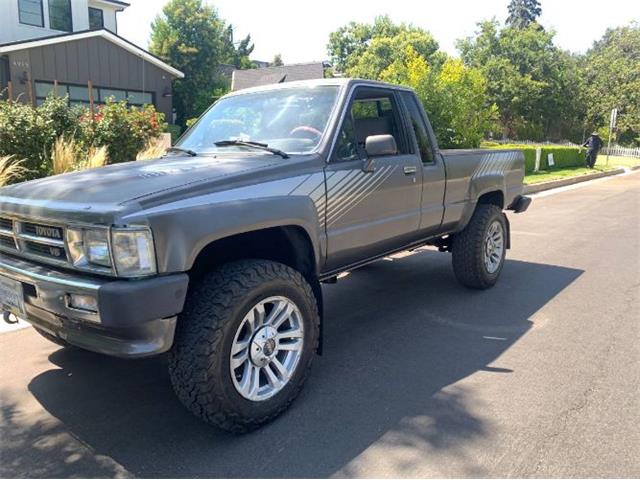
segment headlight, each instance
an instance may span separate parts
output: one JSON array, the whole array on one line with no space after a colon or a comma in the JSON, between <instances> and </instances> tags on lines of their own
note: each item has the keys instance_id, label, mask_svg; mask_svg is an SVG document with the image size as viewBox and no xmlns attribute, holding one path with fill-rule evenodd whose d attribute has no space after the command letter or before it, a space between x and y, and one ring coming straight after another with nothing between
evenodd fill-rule
<instances>
[{"instance_id":1,"label":"headlight","mask_svg":"<svg viewBox=\"0 0 640 480\"><path fill-rule=\"evenodd\" d=\"M113 256L117 273L120 276L132 277L148 275L156 273L156 265L152 234L150 230L146 228L126 228L120 229L114 228L112 231L112 242Z\"/></svg>"},{"instance_id":2,"label":"headlight","mask_svg":"<svg viewBox=\"0 0 640 480\"><path fill-rule=\"evenodd\" d=\"M73 265L79 268L89 268L93 265L110 268L111 262L109 250L108 233L108 229L104 228L82 228L70 227L66 229L66 236L67 246Z\"/></svg>"},{"instance_id":3,"label":"headlight","mask_svg":"<svg viewBox=\"0 0 640 480\"><path fill-rule=\"evenodd\" d=\"M108 240L108 230L85 230L84 237L84 247L87 259L88 259L89 263L110 267L111 263Z\"/></svg>"}]
</instances>

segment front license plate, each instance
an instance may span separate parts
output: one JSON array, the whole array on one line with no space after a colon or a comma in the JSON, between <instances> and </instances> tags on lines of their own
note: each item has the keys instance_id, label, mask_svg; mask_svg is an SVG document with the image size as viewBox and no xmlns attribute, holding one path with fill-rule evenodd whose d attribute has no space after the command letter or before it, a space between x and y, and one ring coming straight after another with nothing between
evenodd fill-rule
<instances>
[{"instance_id":1,"label":"front license plate","mask_svg":"<svg viewBox=\"0 0 640 480\"><path fill-rule=\"evenodd\" d=\"M22 283L0 275L0 304L3 310L11 312L18 316L24 318L26 314L24 304L23 288Z\"/></svg>"}]
</instances>

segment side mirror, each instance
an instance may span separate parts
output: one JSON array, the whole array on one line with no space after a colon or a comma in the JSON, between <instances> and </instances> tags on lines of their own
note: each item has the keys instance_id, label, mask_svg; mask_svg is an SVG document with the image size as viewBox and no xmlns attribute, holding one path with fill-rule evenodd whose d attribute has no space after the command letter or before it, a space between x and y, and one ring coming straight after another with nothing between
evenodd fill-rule
<instances>
[{"instance_id":1,"label":"side mirror","mask_svg":"<svg viewBox=\"0 0 640 480\"><path fill-rule=\"evenodd\" d=\"M398 150L396 142L393 136L388 134L381 135L374 135L366 137L365 144L365 150L368 157L373 157L389 155L394 155L398 153Z\"/></svg>"}]
</instances>

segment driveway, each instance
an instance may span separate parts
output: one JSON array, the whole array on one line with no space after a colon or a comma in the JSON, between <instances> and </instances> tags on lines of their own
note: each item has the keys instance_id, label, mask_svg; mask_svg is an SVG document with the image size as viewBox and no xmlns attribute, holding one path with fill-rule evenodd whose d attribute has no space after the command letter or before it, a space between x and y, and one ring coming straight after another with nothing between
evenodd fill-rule
<instances>
[{"instance_id":1,"label":"driveway","mask_svg":"<svg viewBox=\"0 0 640 480\"><path fill-rule=\"evenodd\" d=\"M227 434L191 418L174 397L167 379L165 357L134 361L112 359L73 349L58 349L27 328L0 334L0 477L361 477L486 476L513 477L640 477L640 324L640 174L630 174L538 196L527 213L511 216L512 244L500 283L489 292L467 291L453 279L449 255L427 249L386 259L351 273L334 285L326 285L325 354L317 358L307 386L290 411L260 431L242 436Z\"/></svg>"}]
</instances>

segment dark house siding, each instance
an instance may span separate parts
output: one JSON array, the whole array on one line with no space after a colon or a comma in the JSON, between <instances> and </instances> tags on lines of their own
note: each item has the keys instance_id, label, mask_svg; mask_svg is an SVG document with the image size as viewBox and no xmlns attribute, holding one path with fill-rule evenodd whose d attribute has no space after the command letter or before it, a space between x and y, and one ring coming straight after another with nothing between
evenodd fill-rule
<instances>
[{"instance_id":1,"label":"dark house siding","mask_svg":"<svg viewBox=\"0 0 640 480\"><path fill-rule=\"evenodd\" d=\"M17 80L23 77L26 71L32 82L39 81L86 85L89 80L97 87L104 87L117 89L141 91L152 93L156 108L164 113L167 121L172 122L172 99L163 95L171 90L172 75L160 68L103 38L94 37L16 51L8 53L12 82L14 86L14 96L24 92L23 100L29 101L29 89L27 84L23 84Z\"/></svg>"}]
</instances>

